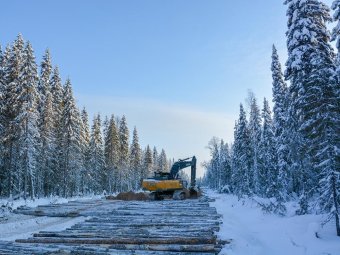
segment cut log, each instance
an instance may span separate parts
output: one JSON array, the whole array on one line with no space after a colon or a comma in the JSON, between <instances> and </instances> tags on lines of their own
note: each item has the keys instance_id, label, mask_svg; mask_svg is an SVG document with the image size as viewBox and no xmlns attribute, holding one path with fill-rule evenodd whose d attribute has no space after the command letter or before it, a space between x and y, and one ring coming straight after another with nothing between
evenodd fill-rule
<instances>
[{"instance_id":1,"label":"cut log","mask_svg":"<svg viewBox=\"0 0 340 255\"><path fill-rule=\"evenodd\" d=\"M88 238L37 238L21 239L17 239L16 242L21 243L63 243L68 244L66 243L79 244L136 244L140 245L145 244L216 244L216 237L204 238L197 237L195 238L170 238L172 239L166 238L96 238L92 239Z\"/></svg>"}]
</instances>

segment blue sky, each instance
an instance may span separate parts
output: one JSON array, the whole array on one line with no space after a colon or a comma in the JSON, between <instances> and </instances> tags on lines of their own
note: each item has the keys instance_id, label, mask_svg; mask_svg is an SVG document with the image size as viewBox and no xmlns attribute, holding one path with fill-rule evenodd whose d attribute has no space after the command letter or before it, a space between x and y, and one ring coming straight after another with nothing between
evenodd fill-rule
<instances>
[{"instance_id":1,"label":"blue sky","mask_svg":"<svg viewBox=\"0 0 340 255\"><path fill-rule=\"evenodd\" d=\"M71 78L79 108L85 106L91 115L96 113L107 114L126 115L130 129L137 125L142 146L155 145L159 149L164 148L169 156L176 159L196 154L200 162L209 159L209 152L205 147L212 136L217 136L232 142L234 122L238 115L239 105L247 95L247 91L251 89L261 102L263 97L271 98L271 85L270 60L272 43L276 44L283 64L286 58L285 34L286 28L286 8L282 1L264 0L231 1L227 0L145 0L57 1L26 1L13 0L1 2L0 29L0 43L3 47L14 40L19 32L32 43L39 63L45 49L50 48L53 63L59 66L63 80L67 77Z\"/></svg>"}]
</instances>

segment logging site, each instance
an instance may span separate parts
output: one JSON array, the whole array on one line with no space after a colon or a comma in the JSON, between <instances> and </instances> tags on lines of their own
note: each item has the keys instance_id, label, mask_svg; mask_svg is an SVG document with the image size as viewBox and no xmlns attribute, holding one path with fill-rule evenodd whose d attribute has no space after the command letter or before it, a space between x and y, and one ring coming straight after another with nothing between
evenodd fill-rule
<instances>
[{"instance_id":1,"label":"logging site","mask_svg":"<svg viewBox=\"0 0 340 255\"><path fill-rule=\"evenodd\" d=\"M99 254L150 255L340 255L340 0L242 0L99 0L2 0L0 7L0 255L94 255Z\"/></svg>"},{"instance_id":2,"label":"logging site","mask_svg":"<svg viewBox=\"0 0 340 255\"><path fill-rule=\"evenodd\" d=\"M196 156L178 160L173 164L169 172L156 171L152 177L141 180L144 192L121 192L116 195L108 195L98 199L79 201L70 201L66 203L41 205L36 207L20 206L15 209L13 213L24 216L66 219L80 219L75 223L61 230L42 230L32 233L26 238L16 238L12 241L0 241L0 254L11 254L16 253L31 254L179 254L218 254L224 244L230 243L230 240L220 240L216 234L220 228L222 221L221 215L217 213L216 209L208 203L214 201L205 195L202 196L202 191L196 187ZM190 185L179 177L179 171L187 167L191 168Z\"/></svg>"},{"instance_id":3,"label":"logging site","mask_svg":"<svg viewBox=\"0 0 340 255\"><path fill-rule=\"evenodd\" d=\"M212 200L205 196L195 199L178 200L168 199L157 201L152 201L137 193L135 197L131 194L125 194L124 198L132 201L115 200L106 198L81 201L71 201L67 203L42 205L35 207L22 206L14 210L15 214L27 216L26 220L34 218L56 218L60 220L80 218L79 222L60 231L46 230L39 231L29 234L27 238L19 238L12 241L0 241L0 254L136 254L174 254L178 255L185 254L218 254L224 244L228 243L228 240L220 240L215 233L219 231L222 220L221 215L217 213L216 209L209 204Z\"/></svg>"}]
</instances>

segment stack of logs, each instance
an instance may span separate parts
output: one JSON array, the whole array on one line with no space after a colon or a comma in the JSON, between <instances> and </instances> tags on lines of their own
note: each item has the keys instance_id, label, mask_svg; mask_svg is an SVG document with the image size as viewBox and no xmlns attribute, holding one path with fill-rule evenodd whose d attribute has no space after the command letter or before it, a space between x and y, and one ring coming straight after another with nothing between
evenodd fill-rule
<instances>
[{"instance_id":1,"label":"stack of logs","mask_svg":"<svg viewBox=\"0 0 340 255\"><path fill-rule=\"evenodd\" d=\"M215 208L210 207L207 201L200 199L179 201L174 200L154 201L143 202L139 201L117 201L113 203L103 201L93 202L93 206L87 209L67 210L53 210L53 205L40 208L23 210L27 214L37 215L54 216L73 216L77 215L90 216L85 221L65 230L52 232L43 231L34 234L32 238L16 240L14 244L6 243L8 247L13 247L13 251L17 249L35 249L33 253L50 254L53 250L53 254L69 254L74 252L90 254L211 254L217 254L225 243L218 239L214 232L219 230L221 219ZM5 253L4 243L0 243L0 254Z\"/></svg>"}]
</instances>

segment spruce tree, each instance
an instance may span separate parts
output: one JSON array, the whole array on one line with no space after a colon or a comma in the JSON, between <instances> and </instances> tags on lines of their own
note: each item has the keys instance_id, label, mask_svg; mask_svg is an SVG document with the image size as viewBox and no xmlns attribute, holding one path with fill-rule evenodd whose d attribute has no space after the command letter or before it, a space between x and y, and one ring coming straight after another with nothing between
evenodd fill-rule
<instances>
[{"instance_id":1,"label":"spruce tree","mask_svg":"<svg viewBox=\"0 0 340 255\"><path fill-rule=\"evenodd\" d=\"M38 148L39 144L39 135L38 122L39 114L37 108L37 103L39 99L36 88L38 80L37 71L33 49L28 41L24 51L23 62L19 75L19 80L21 88L18 97L19 105L20 103L18 114L15 119L15 125L17 126L16 135L18 138L18 147L19 153L18 157L20 170L23 175L23 183L24 197L26 200L26 195L28 191L32 199L35 197L35 182L38 177L37 175L36 177Z\"/></svg>"},{"instance_id":2,"label":"spruce tree","mask_svg":"<svg viewBox=\"0 0 340 255\"><path fill-rule=\"evenodd\" d=\"M59 159L62 157L62 146L63 134L62 117L64 109L64 89L62 85L58 67L54 67L52 75L50 85L51 85L52 103L53 114L54 126L55 143L54 158ZM59 175L60 177L60 172L62 168L62 161L60 160L56 160L53 169L54 175ZM59 187L54 191L60 190L60 186ZM58 180L58 177L55 178Z\"/></svg>"},{"instance_id":3,"label":"spruce tree","mask_svg":"<svg viewBox=\"0 0 340 255\"><path fill-rule=\"evenodd\" d=\"M336 40L338 52L336 63L336 69L334 77L327 85L322 88L322 98L324 102L318 110L320 113L318 123L319 124L314 127L318 133L319 137L313 138L314 142L320 142L316 157L317 168L320 172L319 178L320 190L320 196L319 200L322 210L329 213L329 216L327 220L335 219L336 232L339 237L340 235L340 155L339 151L340 145L340 140L339 136L340 130L340 66L340 58L339 54L340 44L340 26L340 12L340 1L335 0L332 5L332 9L335 10L334 19L337 23L336 27L333 29L332 40Z\"/></svg>"},{"instance_id":4,"label":"spruce tree","mask_svg":"<svg viewBox=\"0 0 340 255\"><path fill-rule=\"evenodd\" d=\"M131 190L131 183L129 182L129 178L130 178L128 169L129 157L129 132L125 116L123 115L122 119L120 120L119 131L119 178L120 188L119 186L119 191L124 191Z\"/></svg>"},{"instance_id":5,"label":"spruce tree","mask_svg":"<svg viewBox=\"0 0 340 255\"><path fill-rule=\"evenodd\" d=\"M106 186L108 181L107 179L108 177L105 171L105 167L104 148L101 130L101 121L99 113L94 119L93 122L91 133L90 146L89 144L90 158L89 165L91 173L91 186L93 191L98 192L102 191Z\"/></svg>"},{"instance_id":6,"label":"spruce tree","mask_svg":"<svg viewBox=\"0 0 340 255\"><path fill-rule=\"evenodd\" d=\"M114 115L112 115L109 121L108 131L107 132L105 138L105 161L109 176L109 192L116 192L118 187L118 183L117 178L119 177L118 173L119 159L119 141L118 132Z\"/></svg>"},{"instance_id":7,"label":"spruce tree","mask_svg":"<svg viewBox=\"0 0 340 255\"><path fill-rule=\"evenodd\" d=\"M141 181L142 177L142 169L141 165L142 155L141 147L140 147L138 135L136 127L134 127L133 134L132 143L130 149L130 171L132 186L134 190L136 190L141 187L140 186Z\"/></svg>"},{"instance_id":8,"label":"spruce tree","mask_svg":"<svg viewBox=\"0 0 340 255\"><path fill-rule=\"evenodd\" d=\"M161 172L167 172L168 170L167 157L164 149L162 149L158 159L158 163L159 169Z\"/></svg>"},{"instance_id":9,"label":"spruce tree","mask_svg":"<svg viewBox=\"0 0 340 255\"><path fill-rule=\"evenodd\" d=\"M247 120L245 111L242 104L240 104L240 115L237 124L235 128L235 133L233 151L233 168L234 166L233 175L233 182L235 186L235 190L236 194L240 197L244 195L250 196L252 193L250 186L250 174L249 172L251 168L251 156L250 139Z\"/></svg>"},{"instance_id":10,"label":"spruce tree","mask_svg":"<svg viewBox=\"0 0 340 255\"><path fill-rule=\"evenodd\" d=\"M336 71L335 75L338 82L340 82L340 53L339 55L340 49L340 0L334 0L332 4L332 8L334 11L333 19L336 23L337 22L336 26L333 28L331 38L332 41L336 41L337 54L336 61Z\"/></svg>"},{"instance_id":11,"label":"spruce tree","mask_svg":"<svg viewBox=\"0 0 340 255\"><path fill-rule=\"evenodd\" d=\"M264 103L262 112L263 124L260 146L261 170L262 175L263 179L263 183L262 183L265 188L264 195L267 197L273 197L277 188L277 180L276 161L276 157L274 135L273 124L271 115L271 111L267 100L264 97Z\"/></svg>"},{"instance_id":12,"label":"spruce tree","mask_svg":"<svg viewBox=\"0 0 340 255\"><path fill-rule=\"evenodd\" d=\"M336 93L332 79L334 72L334 54L329 42L329 33L326 26L326 22L332 21L329 12L329 8L321 2L316 0L306 1L285 1L288 6L288 14L289 18L287 35L288 55L286 78L291 81L290 93L291 99L290 106L290 114L294 124L294 132L300 136L298 149L300 153L299 157L301 168L300 174L301 178L300 182L302 191L299 214L308 212L308 200L310 196L318 191L318 182L320 171L323 170L319 166L323 159L318 155L326 150L329 134L334 132L332 126L330 119L337 113L336 102ZM327 151L326 155L331 155Z\"/></svg>"},{"instance_id":13,"label":"spruce tree","mask_svg":"<svg viewBox=\"0 0 340 255\"><path fill-rule=\"evenodd\" d=\"M69 195L73 195L77 190L77 183L80 178L79 174L79 170L81 166L81 159L80 136L80 115L75 103L74 97L73 96L72 87L70 79L67 79L65 85L64 89L63 102L63 109L61 121L61 128L62 132L61 134L60 163L60 168L58 181L59 187L59 192L65 197Z\"/></svg>"},{"instance_id":14,"label":"spruce tree","mask_svg":"<svg viewBox=\"0 0 340 255\"><path fill-rule=\"evenodd\" d=\"M261 135L261 117L259 108L257 104L257 101L255 97L252 97L250 104L249 128L249 132L251 141L251 159L252 161L250 173L250 179L251 183L250 184L251 188L254 192L255 193L259 193L260 189L261 189L259 181L259 155Z\"/></svg>"},{"instance_id":15,"label":"spruce tree","mask_svg":"<svg viewBox=\"0 0 340 255\"><path fill-rule=\"evenodd\" d=\"M89 185L91 180L89 177L91 173L90 172L90 153L89 149L90 141L90 136L89 121L88 114L85 108L85 106L81 112L81 118L80 139L80 146L82 153L81 152L82 160L81 164L80 185L80 190L82 194L84 194L89 191Z\"/></svg>"},{"instance_id":16,"label":"spruce tree","mask_svg":"<svg viewBox=\"0 0 340 255\"><path fill-rule=\"evenodd\" d=\"M156 147L154 145L153 150L153 155L152 153L153 157L153 171L159 171L158 158L158 152Z\"/></svg>"},{"instance_id":17,"label":"spruce tree","mask_svg":"<svg viewBox=\"0 0 340 255\"><path fill-rule=\"evenodd\" d=\"M55 167L55 163L56 159L54 158L56 149L55 140L56 136L55 135L53 109L53 100L52 95L50 91L46 91L45 97L45 101L43 104L39 126L40 135L40 139L39 160L38 158L39 166L39 175L41 176L41 180L38 191L46 196L52 193L54 183Z\"/></svg>"},{"instance_id":18,"label":"spruce tree","mask_svg":"<svg viewBox=\"0 0 340 255\"><path fill-rule=\"evenodd\" d=\"M220 153L221 181L221 185L220 190L223 192L231 192L231 175L232 177L231 161L230 152L228 143L224 143L222 139L221 141L220 148Z\"/></svg>"},{"instance_id":19,"label":"spruce tree","mask_svg":"<svg viewBox=\"0 0 340 255\"><path fill-rule=\"evenodd\" d=\"M153 161L152 152L149 145L146 146L148 147L146 147L143 159L143 167L142 178L145 178L149 176L152 176L153 168Z\"/></svg>"},{"instance_id":20,"label":"spruce tree","mask_svg":"<svg viewBox=\"0 0 340 255\"><path fill-rule=\"evenodd\" d=\"M50 81L52 70L51 59L49 50L47 48L44 55L43 54L43 59L41 63L39 83L38 84L38 93L40 101L39 102L38 108L41 113L43 107L43 105L46 100L47 91L50 91Z\"/></svg>"},{"instance_id":21,"label":"spruce tree","mask_svg":"<svg viewBox=\"0 0 340 255\"><path fill-rule=\"evenodd\" d=\"M289 146L288 142L289 136L289 132L287 120L288 120L288 89L283 77L281 66L277 52L275 47L273 44L272 53L272 62L271 67L273 83L273 100L274 104L273 111L273 124L275 140L275 149L277 156L276 169L277 175L277 190L275 194L279 206L282 210L282 214L286 210L283 206L283 202L288 199L288 192L291 191L289 178L290 174L288 173L289 169L289 164L288 160L289 152Z\"/></svg>"},{"instance_id":22,"label":"spruce tree","mask_svg":"<svg viewBox=\"0 0 340 255\"><path fill-rule=\"evenodd\" d=\"M18 194L22 189L23 180L18 163L19 162L18 157L18 136L15 135L18 133L18 127L16 124L15 119L18 115L20 104L19 105L18 95L21 90L20 82L19 78L23 63L24 51L24 41L20 33L10 49L6 51L5 57L6 60L3 68L5 84L2 97L3 107L2 106L3 128L2 140L3 148L3 166L7 190L6 195L9 196Z\"/></svg>"}]
</instances>

